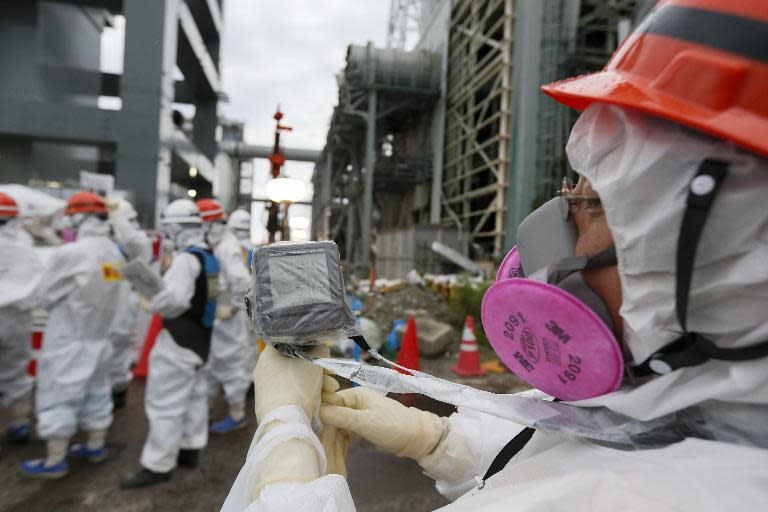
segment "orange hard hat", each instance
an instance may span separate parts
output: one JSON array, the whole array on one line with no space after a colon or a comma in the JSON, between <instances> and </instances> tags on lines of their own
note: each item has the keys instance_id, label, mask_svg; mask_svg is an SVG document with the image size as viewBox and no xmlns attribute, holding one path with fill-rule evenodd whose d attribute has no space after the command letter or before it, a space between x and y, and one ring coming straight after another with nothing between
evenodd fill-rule
<instances>
[{"instance_id":1,"label":"orange hard hat","mask_svg":"<svg viewBox=\"0 0 768 512\"><path fill-rule=\"evenodd\" d=\"M89 192L79 192L74 194L69 198L67 206L64 213L66 215L72 215L78 213L88 214L86 213L107 214L108 212L106 204L103 198L96 194Z\"/></svg>"},{"instance_id":2,"label":"orange hard hat","mask_svg":"<svg viewBox=\"0 0 768 512\"><path fill-rule=\"evenodd\" d=\"M542 87L543 92L571 108L582 110L594 102L618 105L668 119L737 144L768 157L768 33L768 5L765 0L662 0L617 50L602 71L548 84Z\"/></svg>"},{"instance_id":3,"label":"orange hard hat","mask_svg":"<svg viewBox=\"0 0 768 512\"><path fill-rule=\"evenodd\" d=\"M225 216L224 210L219 202L213 199L201 199L196 201L196 204L200 211L202 222L211 222L219 220L224 220Z\"/></svg>"},{"instance_id":4,"label":"orange hard hat","mask_svg":"<svg viewBox=\"0 0 768 512\"><path fill-rule=\"evenodd\" d=\"M0 219L5 219L14 218L18 217L19 212L17 203L12 197L5 193L0 192Z\"/></svg>"}]
</instances>

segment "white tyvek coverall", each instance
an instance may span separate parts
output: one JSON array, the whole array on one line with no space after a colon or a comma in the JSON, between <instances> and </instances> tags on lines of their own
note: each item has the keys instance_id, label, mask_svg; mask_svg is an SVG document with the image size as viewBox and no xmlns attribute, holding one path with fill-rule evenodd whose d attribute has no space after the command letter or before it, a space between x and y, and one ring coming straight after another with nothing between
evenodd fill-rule
<instances>
[{"instance_id":1,"label":"white tyvek coverall","mask_svg":"<svg viewBox=\"0 0 768 512\"><path fill-rule=\"evenodd\" d=\"M250 275L243 258L240 243L232 233L227 232L213 251L220 265L220 282L219 311L232 310L228 318L218 315L214 325L209 360L206 366L209 377L209 393L214 396L218 390L219 383L223 386L226 399L229 404L236 404L245 402L246 393L251 384L251 373L254 367L249 365L256 359L253 355L257 349L256 341L248 333L248 320L245 312L244 299L245 293L250 283Z\"/></svg>"},{"instance_id":2,"label":"white tyvek coverall","mask_svg":"<svg viewBox=\"0 0 768 512\"><path fill-rule=\"evenodd\" d=\"M741 346L768 340L765 306L768 296L768 210L763 206L768 188L768 161L668 122L619 108L597 105L588 108L574 127L567 150L573 167L585 175L600 196L617 250L623 297L624 340L637 359L678 337L679 330L674 311L675 246L689 183L703 158L716 158L733 163L706 225L698 252L690 297L689 328L724 346ZM456 500L441 510L460 511L538 511L693 510L697 511L762 510L768 502L768 449L692 438L658 449L624 451L604 447L554 432L538 431L506 467L477 489L477 483L500 450L522 427L511 422L472 410L460 409L448 419L446 431L434 451L419 461L446 497ZM604 406L639 420L649 420L709 400L767 405L768 401L768 375L765 371L765 358L735 363L715 361L661 375L641 385L576 403L585 406ZM248 481L256 472L251 462L261 459L268 447L255 442L224 507L225 511L317 510L325 512L354 510L345 480L337 475L324 475L309 483L283 482L266 487L255 502L248 504Z\"/></svg>"},{"instance_id":3,"label":"white tyvek coverall","mask_svg":"<svg viewBox=\"0 0 768 512\"><path fill-rule=\"evenodd\" d=\"M0 404L6 407L21 406L20 402L28 401L30 405L23 407L31 409L32 380L25 374L30 357L30 340L33 324L32 311L36 304L36 290L42 276L44 267L34 251L31 240L24 232L19 220L11 220L0 227L0 395Z\"/></svg>"},{"instance_id":4,"label":"white tyvek coverall","mask_svg":"<svg viewBox=\"0 0 768 512\"><path fill-rule=\"evenodd\" d=\"M143 340L143 333L137 334L137 331L145 331L149 321L147 314L140 309L138 295L131 287L127 287L124 294L120 298L121 305L112 328L111 336L113 347L113 355L110 370L110 376L113 390L125 390L131 378L130 367L139 355L133 338L138 335ZM145 232L137 228L127 220L120 218L110 220L117 242L122 244L125 257L130 261L137 258L149 263L152 257L152 242Z\"/></svg>"},{"instance_id":5,"label":"white tyvek coverall","mask_svg":"<svg viewBox=\"0 0 768 512\"><path fill-rule=\"evenodd\" d=\"M125 287L119 298L119 309L110 332L113 354L110 365L110 382L113 390L125 390L131 379L130 367L134 360L135 355L132 340L140 309L138 295L129 287Z\"/></svg>"},{"instance_id":6,"label":"white tyvek coverall","mask_svg":"<svg viewBox=\"0 0 768 512\"><path fill-rule=\"evenodd\" d=\"M119 303L118 298L127 285L125 281L114 279L120 274L114 274L123 259L117 247L108 237L108 225L94 218L86 218L79 228L76 241L60 247L52 254L40 284L40 301L43 308L50 312L38 361L36 404L39 436L44 439L60 439L72 437L79 426L86 431L107 429L112 421L112 403L109 376L109 364L112 350L109 338L109 331Z\"/></svg>"},{"instance_id":7,"label":"white tyvek coverall","mask_svg":"<svg viewBox=\"0 0 768 512\"><path fill-rule=\"evenodd\" d=\"M160 333L150 355L149 370L145 395L145 409L149 422L149 432L140 459L141 466L155 472L169 472L175 467L179 449L201 449L206 446L208 437L207 383L202 369L204 362L194 351L179 346L167 330L163 329ZM189 309L195 292L195 281L203 270L197 257L190 253L180 252L174 255L171 265L163 277L164 289L150 301L150 310L166 318L176 318Z\"/></svg>"}]
</instances>

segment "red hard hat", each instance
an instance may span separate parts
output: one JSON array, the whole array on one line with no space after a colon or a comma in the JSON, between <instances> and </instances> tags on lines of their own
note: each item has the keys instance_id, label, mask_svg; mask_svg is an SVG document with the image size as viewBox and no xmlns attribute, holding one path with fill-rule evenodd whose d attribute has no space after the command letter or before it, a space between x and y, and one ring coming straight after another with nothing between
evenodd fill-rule
<instances>
[{"instance_id":1,"label":"red hard hat","mask_svg":"<svg viewBox=\"0 0 768 512\"><path fill-rule=\"evenodd\" d=\"M0 192L0 219L4 219L15 218L19 216L18 207L16 201L12 197L7 194Z\"/></svg>"},{"instance_id":2,"label":"red hard hat","mask_svg":"<svg viewBox=\"0 0 768 512\"><path fill-rule=\"evenodd\" d=\"M223 209L219 202L213 199L201 199L196 201L196 204L200 211L202 220L204 222L211 222L219 220L224 220L225 214Z\"/></svg>"},{"instance_id":3,"label":"red hard hat","mask_svg":"<svg viewBox=\"0 0 768 512\"><path fill-rule=\"evenodd\" d=\"M544 85L541 90L557 101L577 110L583 110L593 102L612 104L637 110L668 119L737 144L768 157L768 33L768 4L763 0L662 0L617 50L602 71Z\"/></svg>"},{"instance_id":4,"label":"red hard hat","mask_svg":"<svg viewBox=\"0 0 768 512\"><path fill-rule=\"evenodd\" d=\"M96 194L88 192L79 192L74 194L69 198L67 206L64 213L66 215L72 215L78 213L88 213L107 214L108 212L106 204L103 198Z\"/></svg>"}]
</instances>

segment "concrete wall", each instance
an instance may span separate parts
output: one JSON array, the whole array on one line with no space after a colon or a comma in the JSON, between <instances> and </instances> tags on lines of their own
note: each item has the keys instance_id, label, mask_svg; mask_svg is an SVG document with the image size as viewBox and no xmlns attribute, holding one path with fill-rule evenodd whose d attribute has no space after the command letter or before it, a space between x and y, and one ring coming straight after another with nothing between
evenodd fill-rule
<instances>
[{"instance_id":1,"label":"concrete wall","mask_svg":"<svg viewBox=\"0 0 768 512\"><path fill-rule=\"evenodd\" d=\"M101 33L106 21L103 12L97 9L75 7L48 2L5 2L0 5L0 78L0 96L3 100L40 102L49 101L96 108L101 85L99 75L92 73L99 70ZM37 179L77 182L80 170L96 171L99 167L100 151L97 146L36 141L32 139L0 134L0 181L25 183Z\"/></svg>"}]
</instances>

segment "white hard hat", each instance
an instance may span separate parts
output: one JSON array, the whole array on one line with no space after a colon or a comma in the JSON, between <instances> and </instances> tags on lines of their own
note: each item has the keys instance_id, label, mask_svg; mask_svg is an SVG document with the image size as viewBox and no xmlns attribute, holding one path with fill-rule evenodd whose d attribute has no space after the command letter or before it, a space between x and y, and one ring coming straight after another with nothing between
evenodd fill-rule
<instances>
[{"instance_id":1,"label":"white hard hat","mask_svg":"<svg viewBox=\"0 0 768 512\"><path fill-rule=\"evenodd\" d=\"M138 215L134 207L130 202L123 198L110 198L107 202L110 215L113 219L123 219L129 221L137 219Z\"/></svg>"},{"instance_id":2,"label":"white hard hat","mask_svg":"<svg viewBox=\"0 0 768 512\"><path fill-rule=\"evenodd\" d=\"M246 210L238 209L231 213L227 222L227 226L231 229L236 230L250 230L251 224L250 214Z\"/></svg>"},{"instance_id":3,"label":"white hard hat","mask_svg":"<svg viewBox=\"0 0 768 512\"><path fill-rule=\"evenodd\" d=\"M163 211L161 218L162 225L173 224L192 224L201 225L201 214L196 204L192 201L188 199L178 199L171 202Z\"/></svg>"}]
</instances>

